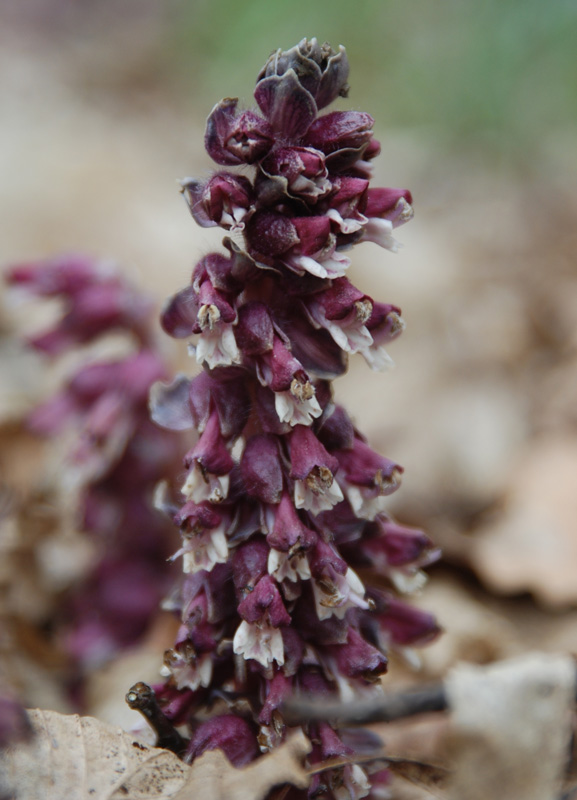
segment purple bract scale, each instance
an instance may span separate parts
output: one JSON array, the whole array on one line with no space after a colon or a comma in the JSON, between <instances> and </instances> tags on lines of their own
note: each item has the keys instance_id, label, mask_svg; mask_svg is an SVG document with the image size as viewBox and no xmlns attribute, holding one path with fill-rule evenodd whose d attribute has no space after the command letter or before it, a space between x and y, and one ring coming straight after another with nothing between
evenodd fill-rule
<instances>
[{"instance_id":1,"label":"purple bract scale","mask_svg":"<svg viewBox=\"0 0 577 800\"><path fill-rule=\"evenodd\" d=\"M398 488L403 467L371 449L344 410L334 403L330 381L345 372L349 355L360 353L372 368L382 369L391 362L383 347L404 329L398 307L373 300L346 277L351 245L368 240L395 251L392 230L412 217L412 198L407 189L370 189L371 162L381 149L373 137L373 118L364 112L337 110L318 116L318 111L348 92L349 65L343 47L335 51L314 39L271 55L258 77L253 110L239 111L237 99L223 99L209 115L204 142L215 163L242 169L218 173L203 183L188 178L182 186L196 222L235 231L235 240L224 238L225 252L206 255L194 269L191 284L174 297L164 311L163 328L177 338L188 337L203 372L188 383L183 376L153 391L152 412L160 424L183 429L191 420L200 437L185 457L186 476L176 520L183 536L184 583L171 601L184 626L165 664L167 707L189 704L190 758L220 746L237 765L281 744L287 733L281 702L294 691L351 698L380 692L378 677L387 670L386 649L394 646L409 656L413 645L433 639L438 629L430 616L399 601L394 593L420 586L423 568L438 555L423 532L397 525L386 512L387 496ZM335 800L356 800L369 795L372 786L364 768L348 763L315 776L308 794ZM328 723L310 727L312 763L350 755L350 748ZM222 716L221 700L232 694L236 711ZM381 770L374 784L381 790L389 778ZM176 692L191 692L194 699L178 702ZM390 583L390 592L374 588L376 572L381 586Z\"/></svg>"}]
</instances>

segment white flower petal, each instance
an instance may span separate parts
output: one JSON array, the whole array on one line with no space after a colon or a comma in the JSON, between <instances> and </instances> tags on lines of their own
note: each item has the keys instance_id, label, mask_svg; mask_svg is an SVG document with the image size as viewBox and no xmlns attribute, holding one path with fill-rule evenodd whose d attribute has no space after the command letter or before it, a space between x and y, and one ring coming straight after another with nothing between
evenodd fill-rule
<instances>
[{"instance_id":1,"label":"white flower petal","mask_svg":"<svg viewBox=\"0 0 577 800\"><path fill-rule=\"evenodd\" d=\"M357 486L347 485L345 488L345 492L356 516L359 518L373 521L379 513L384 512L386 507L386 497L382 495L378 495L373 497L363 493L362 488Z\"/></svg>"},{"instance_id":2,"label":"white flower petal","mask_svg":"<svg viewBox=\"0 0 577 800\"><path fill-rule=\"evenodd\" d=\"M200 336L195 349L196 361L201 364L205 361L211 369L217 366L228 366L236 363L240 363L240 353L237 346L235 338L232 324L216 324L213 329L207 328Z\"/></svg>"},{"instance_id":3,"label":"white flower petal","mask_svg":"<svg viewBox=\"0 0 577 800\"><path fill-rule=\"evenodd\" d=\"M233 650L236 654L244 656L245 660L254 659L267 668L275 660L281 667L284 663L284 647L281 631L265 622L251 624L243 620L236 632L233 641Z\"/></svg>"},{"instance_id":4,"label":"white flower petal","mask_svg":"<svg viewBox=\"0 0 577 800\"><path fill-rule=\"evenodd\" d=\"M370 218L364 228L363 235L363 241L371 241L388 250L395 253L399 251L400 243L392 236L393 225L391 221L385 219L375 218Z\"/></svg>"},{"instance_id":5,"label":"white flower petal","mask_svg":"<svg viewBox=\"0 0 577 800\"><path fill-rule=\"evenodd\" d=\"M295 582L311 578L311 574L309 564L305 553L298 553L291 558L288 553L271 548L268 559L268 570L269 574L273 575L279 583L286 579Z\"/></svg>"},{"instance_id":6,"label":"white flower petal","mask_svg":"<svg viewBox=\"0 0 577 800\"><path fill-rule=\"evenodd\" d=\"M384 372L395 367L395 363L382 346L378 346L372 345L358 350L365 359L372 370Z\"/></svg>"},{"instance_id":7,"label":"white flower petal","mask_svg":"<svg viewBox=\"0 0 577 800\"><path fill-rule=\"evenodd\" d=\"M344 499L343 494L337 482L334 479L332 483L324 492L313 492L308 486L305 481L297 480L295 483L295 491L294 495L296 507L306 509L316 516L323 511L329 510Z\"/></svg>"},{"instance_id":8,"label":"white flower petal","mask_svg":"<svg viewBox=\"0 0 577 800\"><path fill-rule=\"evenodd\" d=\"M315 396L307 400L299 400L289 391L275 393L275 408L280 421L289 423L292 427L298 424L311 425L314 419L322 415L322 410Z\"/></svg>"},{"instance_id":9,"label":"white flower petal","mask_svg":"<svg viewBox=\"0 0 577 800\"><path fill-rule=\"evenodd\" d=\"M347 611L354 607L368 609L369 605L365 598L365 587L355 572L349 568L344 576L333 571L329 578L321 584L316 581L312 583L317 614L320 620L324 620L333 615L342 620Z\"/></svg>"},{"instance_id":10,"label":"white flower petal","mask_svg":"<svg viewBox=\"0 0 577 800\"><path fill-rule=\"evenodd\" d=\"M360 219L350 218L343 218L339 212L335 209L329 209L324 215L338 224L341 232L345 234L349 234L359 231L366 223L368 219L359 213Z\"/></svg>"},{"instance_id":11,"label":"white flower petal","mask_svg":"<svg viewBox=\"0 0 577 800\"><path fill-rule=\"evenodd\" d=\"M355 764L348 764L343 769L343 785L333 788L333 794L337 800L359 800L369 794L371 787L370 783L366 774L362 768Z\"/></svg>"},{"instance_id":12,"label":"white flower petal","mask_svg":"<svg viewBox=\"0 0 577 800\"><path fill-rule=\"evenodd\" d=\"M214 530L192 535L181 550L183 557L183 572L189 574L204 570L210 572L217 563L226 563L228 556L228 546L226 537L221 527Z\"/></svg>"},{"instance_id":13,"label":"white flower petal","mask_svg":"<svg viewBox=\"0 0 577 800\"><path fill-rule=\"evenodd\" d=\"M203 473L197 461L195 461L181 490L184 495L190 500L197 504L206 501L214 503L218 503L227 497L230 481L229 475L217 476L211 473Z\"/></svg>"},{"instance_id":14,"label":"white flower petal","mask_svg":"<svg viewBox=\"0 0 577 800\"><path fill-rule=\"evenodd\" d=\"M415 593L423 589L427 581L427 576L422 570L398 569L390 568L387 573L399 593L410 594Z\"/></svg>"},{"instance_id":15,"label":"white flower petal","mask_svg":"<svg viewBox=\"0 0 577 800\"><path fill-rule=\"evenodd\" d=\"M205 653L189 662L183 656L176 656L171 665L163 665L160 670L160 674L165 677L173 676L176 684L177 689L189 688L194 691L201 686L205 687L209 686L212 679L213 664L211 653Z\"/></svg>"}]
</instances>

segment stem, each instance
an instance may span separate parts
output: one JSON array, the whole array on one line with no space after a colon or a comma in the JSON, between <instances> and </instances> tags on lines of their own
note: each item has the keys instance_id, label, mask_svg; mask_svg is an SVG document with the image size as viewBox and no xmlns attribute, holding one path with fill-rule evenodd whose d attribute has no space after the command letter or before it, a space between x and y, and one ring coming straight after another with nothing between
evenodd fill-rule
<instances>
[{"instance_id":1,"label":"stem","mask_svg":"<svg viewBox=\"0 0 577 800\"><path fill-rule=\"evenodd\" d=\"M320 703L303 696L292 697L283 704L281 711L286 723L291 726L314 721L332 721L344 725L360 725L376 722L388 722L425 713L447 710L448 706L444 686L440 683L422 689L386 695L380 698L351 703L329 702L324 701Z\"/></svg>"},{"instance_id":2,"label":"stem","mask_svg":"<svg viewBox=\"0 0 577 800\"><path fill-rule=\"evenodd\" d=\"M178 755L182 753L186 746L186 742L159 707L154 691L150 686L143 682L138 682L131 687L125 698L127 703L131 709L139 711L145 718L157 734L157 741L156 746L172 751Z\"/></svg>"}]
</instances>

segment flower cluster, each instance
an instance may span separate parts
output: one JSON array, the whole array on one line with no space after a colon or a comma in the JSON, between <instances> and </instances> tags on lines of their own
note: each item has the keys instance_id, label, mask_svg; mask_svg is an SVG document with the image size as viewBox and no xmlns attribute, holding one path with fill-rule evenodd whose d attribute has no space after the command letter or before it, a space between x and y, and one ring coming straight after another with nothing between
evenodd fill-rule
<instances>
[{"instance_id":1,"label":"flower cluster","mask_svg":"<svg viewBox=\"0 0 577 800\"><path fill-rule=\"evenodd\" d=\"M170 576L166 561L171 545L165 519L151 505L155 485L174 465L177 440L175 435L160 429L149 420L148 401L150 385L166 376L166 369L149 334L153 308L151 302L119 278L113 271L84 257L70 256L39 263L18 265L10 270L7 282L33 296L60 299L65 312L49 330L30 339L31 347L49 356L57 356L79 346L93 344L104 334L119 332L132 341L132 352L124 358L113 360L96 359L76 369L59 393L32 411L28 423L35 432L57 438L68 429L75 428L74 445L66 457L68 481L79 491L79 525L99 545L103 557L66 598L61 610L67 648L82 664L91 665L108 657L119 648L132 644L143 634L169 585Z\"/></svg>"},{"instance_id":2,"label":"flower cluster","mask_svg":"<svg viewBox=\"0 0 577 800\"><path fill-rule=\"evenodd\" d=\"M420 531L400 526L386 512L386 497L398 488L403 467L373 451L342 407L334 403L330 381L345 372L349 353L360 353L374 370L390 363L384 347L404 329L398 307L374 301L346 278L350 246L368 240L395 252L394 229L412 218L411 196L408 190L369 188L372 160L381 150L372 133L373 118L359 111L334 111L318 116L319 110L347 92L348 62L343 47L337 52L313 39L271 56L258 77L254 95L259 111L239 110L236 98L219 102L208 117L205 144L210 157L223 168L206 181L184 180L181 188L195 222L203 226L220 226L232 235L223 240L225 252L207 254L194 268L190 284L169 301L162 316L163 329L176 338L192 338L189 349L203 369L193 380L179 375L172 384L154 387L152 417L162 426L179 430L194 427L200 436L185 457L180 503L167 498L163 503L182 532L183 581L168 603L182 620L175 647L165 654L166 684L156 689L169 719L190 726L189 760L208 749L222 747L234 764L241 765L280 743L287 732L280 707L291 692L352 696L379 691L379 676L387 670L386 651L391 647L406 651L433 638L438 631L434 618L405 604L395 593L420 586L423 567L437 556L428 538ZM310 795L350 800L368 795L371 785L365 771L351 763L316 776ZM309 725L313 762L350 755L352 749L329 724ZM380 773L371 779L375 790L387 777Z\"/></svg>"}]
</instances>

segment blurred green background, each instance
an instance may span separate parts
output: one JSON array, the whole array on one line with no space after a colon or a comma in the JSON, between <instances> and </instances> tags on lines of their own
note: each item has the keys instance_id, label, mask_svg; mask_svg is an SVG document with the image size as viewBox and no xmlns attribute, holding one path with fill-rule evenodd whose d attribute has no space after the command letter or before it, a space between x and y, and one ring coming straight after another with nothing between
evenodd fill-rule
<instances>
[{"instance_id":1,"label":"blurred green background","mask_svg":"<svg viewBox=\"0 0 577 800\"><path fill-rule=\"evenodd\" d=\"M267 54L277 47L287 48L305 36L346 45L352 66L350 101L355 107L368 107L383 127L400 126L423 131L451 148L479 148L527 168L554 135L565 136L577 123L577 4L572 0L486 0L477 3L458 0L364 0L354 3L343 0L296 0L285 2L218 0L2 0L0 7L5 24L2 39L43 49L45 59L70 53L71 77L81 84L116 83L117 91L126 88L128 78L143 91L162 84L191 105L209 103L224 92L251 101L250 88Z\"/></svg>"},{"instance_id":2,"label":"blurred green background","mask_svg":"<svg viewBox=\"0 0 577 800\"><path fill-rule=\"evenodd\" d=\"M355 107L369 108L382 126L401 126L426 131L425 135L442 139L448 148L486 148L502 158L530 166L547 138L575 125L577 118L577 4L571 0L486 0L477 3L458 0L364 0L354 3L343 0L297 0L291 3L205 1L176 5L170 33L172 47L171 68L200 76L201 88L216 93L226 85L233 94L245 94L263 55L274 45L286 48L305 35L346 45L352 66L351 101Z\"/></svg>"}]
</instances>

